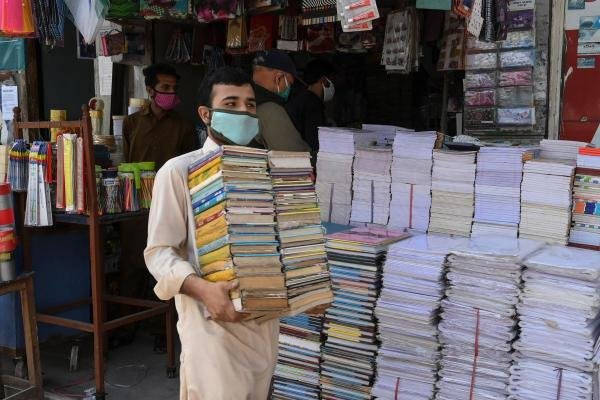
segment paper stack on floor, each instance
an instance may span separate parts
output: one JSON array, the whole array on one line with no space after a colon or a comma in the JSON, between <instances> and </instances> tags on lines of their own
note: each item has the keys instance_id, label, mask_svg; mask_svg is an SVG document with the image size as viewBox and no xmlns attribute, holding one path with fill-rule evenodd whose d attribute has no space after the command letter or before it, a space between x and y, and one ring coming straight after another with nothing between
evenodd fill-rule
<instances>
[{"instance_id":1,"label":"paper stack on floor","mask_svg":"<svg viewBox=\"0 0 600 400\"><path fill-rule=\"evenodd\" d=\"M322 322L322 317L302 315L298 315L291 317L286 317L281 320L280 329L278 359L274 375L272 400L289 400L320 399L320 388L319 384L320 374L320 355Z\"/></svg>"},{"instance_id":2,"label":"paper stack on floor","mask_svg":"<svg viewBox=\"0 0 600 400\"><path fill-rule=\"evenodd\" d=\"M569 161L575 161L577 158L579 148L592 146L589 143L585 142L562 140L555 140L543 139L540 143L540 148L541 150L540 157L544 159L551 159Z\"/></svg>"},{"instance_id":3,"label":"paper stack on floor","mask_svg":"<svg viewBox=\"0 0 600 400\"><path fill-rule=\"evenodd\" d=\"M381 266L384 262L387 248L390 244L408 236L404 233L377 228L356 228L349 231L328 235L327 247L334 292L334 303L326 312L324 333L328 336L322 348L321 386L323 399L340 400L371 399L371 386L375 371L375 359L377 351L377 328L374 313L375 303L379 293Z\"/></svg>"},{"instance_id":4,"label":"paper stack on floor","mask_svg":"<svg viewBox=\"0 0 600 400\"><path fill-rule=\"evenodd\" d=\"M504 236L517 237L520 218L520 201L523 166L524 161L533 159L533 150L521 147L484 147L479 150L477 158L477 167L475 189L475 214L472 235L493 234Z\"/></svg>"},{"instance_id":5,"label":"paper stack on floor","mask_svg":"<svg viewBox=\"0 0 600 400\"><path fill-rule=\"evenodd\" d=\"M584 148L580 148L575 173L575 178L573 192L572 223L570 232L569 243L575 245L596 247L600 245L600 149Z\"/></svg>"},{"instance_id":6,"label":"paper stack on floor","mask_svg":"<svg viewBox=\"0 0 600 400\"><path fill-rule=\"evenodd\" d=\"M430 219L429 232L436 233L452 234L462 236L470 236L474 209L474 186L476 166L476 152L470 151L465 152L446 150L434 150L433 155L432 196L431 215Z\"/></svg>"},{"instance_id":7,"label":"paper stack on floor","mask_svg":"<svg viewBox=\"0 0 600 400\"><path fill-rule=\"evenodd\" d=\"M318 195L322 221L348 225L350 221L352 198L352 171L355 147L354 138L360 131L343 128L319 128L319 150L316 169L317 174L316 189Z\"/></svg>"},{"instance_id":8,"label":"paper stack on floor","mask_svg":"<svg viewBox=\"0 0 600 400\"><path fill-rule=\"evenodd\" d=\"M571 161L547 160L530 160L525 163L523 179L521 189L521 220L519 228L519 237L541 240L551 243L566 244L568 240L569 230L571 219L571 211L573 176L575 167Z\"/></svg>"},{"instance_id":9,"label":"paper stack on floor","mask_svg":"<svg viewBox=\"0 0 600 400\"><path fill-rule=\"evenodd\" d=\"M271 178L267 168L267 151L237 146L224 146L205 155L190 166L188 180L196 229L195 237L200 274L209 281L226 281L237 279L240 287L231 293L236 310L246 312L273 312L288 309L287 296L275 229L275 218Z\"/></svg>"},{"instance_id":10,"label":"paper stack on floor","mask_svg":"<svg viewBox=\"0 0 600 400\"><path fill-rule=\"evenodd\" d=\"M389 217L391 195L390 191L391 181L391 177L390 170L392 162L392 148L388 146L364 146L366 147L357 148L355 156L351 221L359 223L371 223L383 225L387 225Z\"/></svg>"},{"instance_id":11,"label":"paper stack on floor","mask_svg":"<svg viewBox=\"0 0 600 400\"><path fill-rule=\"evenodd\" d=\"M330 303L333 299L326 255L324 229L321 223L317 197L312 179L312 168L310 160L310 153L272 151L268 153L270 171L275 199L276 220L288 297L289 315L297 314L321 305Z\"/></svg>"},{"instance_id":12,"label":"paper stack on floor","mask_svg":"<svg viewBox=\"0 0 600 400\"><path fill-rule=\"evenodd\" d=\"M511 399L519 400L592 399L594 374L597 359L600 318L600 297L597 292L600 285L600 252L559 246L549 246L526 259L523 277L525 282L518 310L521 333L519 339L514 345L516 349L510 387Z\"/></svg>"},{"instance_id":13,"label":"paper stack on floor","mask_svg":"<svg viewBox=\"0 0 600 400\"><path fill-rule=\"evenodd\" d=\"M446 291L446 297L442 302L442 312L439 327L440 342L443 346L436 400L488 399L506 399L511 359L511 344L517 334L515 314L520 288L522 260L542 246L541 242L497 236L482 236L470 239L466 247L453 251L447 258L447 278L449 285Z\"/></svg>"},{"instance_id":14,"label":"paper stack on floor","mask_svg":"<svg viewBox=\"0 0 600 400\"><path fill-rule=\"evenodd\" d=\"M441 299L444 295L444 263L447 255L453 250L466 245L468 238L455 238L433 235L419 235L399 242L390 246L383 269L383 286L376 308L381 345L377 359L377 378L373 390L373 395L382 399L397 399L425 400L432 399L437 378L438 362L441 356L437 325Z\"/></svg>"},{"instance_id":15,"label":"paper stack on floor","mask_svg":"<svg viewBox=\"0 0 600 400\"><path fill-rule=\"evenodd\" d=\"M429 226L429 218L431 202L431 191L432 153L437 137L436 132L404 132L398 131L394 141L392 171L392 183L391 187L392 197L390 207L390 220L388 226L398 228L410 228L419 231L426 232Z\"/></svg>"}]
</instances>

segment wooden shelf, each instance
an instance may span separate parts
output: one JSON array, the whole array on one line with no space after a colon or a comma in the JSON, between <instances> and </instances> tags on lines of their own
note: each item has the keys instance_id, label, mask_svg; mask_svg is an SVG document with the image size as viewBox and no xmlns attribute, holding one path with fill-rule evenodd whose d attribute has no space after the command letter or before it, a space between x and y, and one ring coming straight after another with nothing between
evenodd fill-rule
<instances>
[{"instance_id":1,"label":"wooden shelf","mask_svg":"<svg viewBox=\"0 0 600 400\"><path fill-rule=\"evenodd\" d=\"M105 225L142 219L147 218L149 214L149 210L140 210L140 211L115 214L107 214L99 216L99 223ZM65 224L88 225L90 224L90 218L88 215L80 214L72 214L61 212L54 212L53 214L54 222Z\"/></svg>"}]
</instances>

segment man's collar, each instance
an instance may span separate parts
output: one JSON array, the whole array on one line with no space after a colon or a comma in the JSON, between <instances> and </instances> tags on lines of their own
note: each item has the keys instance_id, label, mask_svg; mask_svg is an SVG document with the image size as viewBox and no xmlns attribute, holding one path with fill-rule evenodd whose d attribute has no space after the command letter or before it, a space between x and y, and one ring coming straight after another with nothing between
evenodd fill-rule
<instances>
[{"instance_id":1,"label":"man's collar","mask_svg":"<svg viewBox=\"0 0 600 400\"><path fill-rule=\"evenodd\" d=\"M283 99L278 95L270 91L257 83L254 83L254 87L256 98L257 105L269 102L273 102L280 105L284 105L285 103Z\"/></svg>"}]
</instances>

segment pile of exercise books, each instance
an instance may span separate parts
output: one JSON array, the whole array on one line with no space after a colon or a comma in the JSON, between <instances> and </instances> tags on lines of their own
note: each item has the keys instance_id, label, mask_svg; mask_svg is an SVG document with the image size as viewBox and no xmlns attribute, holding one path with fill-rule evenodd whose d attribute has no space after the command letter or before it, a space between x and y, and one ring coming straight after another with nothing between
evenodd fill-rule
<instances>
[{"instance_id":1,"label":"pile of exercise books","mask_svg":"<svg viewBox=\"0 0 600 400\"><path fill-rule=\"evenodd\" d=\"M518 309L519 324L521 331L518 341L514 345L515 351L509 390L512 399L526 400L591 399L597 388L598 341L600 332L600 297L597 292L600 287L600 252L559 246L548 246L525 260L524 287Z\"/></svg>"},{"instance_id":2,"label":"pile of exercise books","mask_svg":"<svg viewBox=\"0 0 600 400\"><path fill-rule=\"evenodd\" d=\"M353 193L352 204L351 221L358 223L372 223L382 225L387 225L389 220L391 195L390 191L391 179L390 169L392 162L392 147L385 145L370 145L357 148L355 157L354 166Z\"/></svg>"},{"instance_id":3,"label":"pile of exercise books","mask_svg":"<svg viewBox=\"0 0 600 400\"><path fill-rule=\"evenodd\" d=\"M517 239L498 236L480 236L471 239L465 247L451 252L447 259L447 282L446 297L442 302L441 322L439 324L439 337L443 347L437 386L438 391L436 398L440 400L475 399L507 399L512 350L511 345L517 334L516 317L516 307L520 290L522 263L525 258L542 247L543 243L525 239Z\"/></svg>"},{"instance_id":4,"label":"pile of exercise books","mask_svg":"<svg viewBox=\"0 0 600 400\"><path fill-rule=\"evenodd\" d=\"M479 150L477 157L477 167L475 187L475 212L472 235L495 234L517 238L520 219L520 205L521 185L524 161L533 159L533 151L523 147L484 147Z\"/></svg>"},{"instance_id":5,"label":"pile of exercise books","mask_svg":"<svg viewBox=\"0 0 600 400\"><path fill-rule=\"evenodd\" d=\"M431 203L431 193L432 153L437 137L436 132L413 132L397 131L393 147L393 160L391 172L392 181L391 188L391 197L389 227L414 229L425 233L429 226L429 218Z\"/></svg>"},{"instance_id":6,"label":"pile of exercise books","mask_svg":"<svg viewBox=\"0 0 600 400\"><path fill-rule=\"evenodd\" d=\"M206 154L189 166L188 184L190 192L196 229L195 238L201 277L210 281L228 281L237 279L239 286L231 295L236 310L251 313L265 313L286 310L288 306L286 289L275 228L275 213L273 197L273 187L268 170L267 151L237 146L223 146Z\"/></svg>"},{"instance_id":7,"label":"pile of exercise books","mask_svg":"<svg viewBox=\"0 0 600 400\"><path fill-rule=\"evenodd\" d=\"M280 328L278 361L275 370L272 400L291 400L320 399L320 354L323 318L319 316L310 316L302 314L291 317L286 317L281 320Z\"/></svg>"},{"instance_id":8,"label":"pile of exercise books","mask_svg":"<svg viewBox=\"0 0 600 400\"><path fill-rule=\"evenodd\" d=\"M520 237L540 240L555 244L567 244L571 222L572 189L575 166L573 162L569 161L540 159L525 162L523 179L521 189L521 220L519 228Z\"/></svg>"},{"instance_id":9,"label":"pile of exercise books","mask_svg":"<svg viewBox=\"0 0 600 400\"><path fill-rule=\"evenodd\" d=\"M432 192L432 200L429 232L435 233L452 234L460 236L470 236L474 209L474 186L476 166L475 162L477 153L472 151L434 150L433 155Z\"/></svg>"},{"instance_id":10,"label":"pile of exercise books","mask_svg":"<svg viewBox=\"0 0 600 400\"><path fill-rule=\"evenodd\" d=\"M333 296L331 289L325 246L325 232L320 220L320 212L316 193L312 178L312 168L310 160L310 153L274 151L268 152L270 172L274 191L277 228L288 296L288 315L300 313L320 305L331 303Z\"/></svg>"},{"instance_id":11,"label":"pile of exercise books","mask_svg":"<svg viewBox=\"0 0 600 400\"><path fill-rule=\"evenodd\" d=\"M575 161L578 156L578 152L579 148L592 146L589 143L577 141L543 139L540 143L540 148L541 150L540 157L544 159L550 159L568 161Z\"/></svg>"},{"instance_id":12,"label":"pile of exercise books","mask_svg":"<svg viewBox=\"0 0 600 400\"><path fill-rule=\"evenodd\" d=\"M375 364L378 345L377 338L377 328L374 310L381 282L381 269L389 245L408 236L406 233L378 228L355 228L348 231L328 235L327 249L334 292L334 302L326 312L324 330L327 337L322 349L321 382L322 398L346 400L363 399L371 399L371 392L375 371Z\"/></svg>"},{"instance_id":13,"label":"pile of exercise books","mask_svg":"<svg viewBox=\"0 0 600 400\"><path fill-rule=\"evenodd\" d=\"M318 195L322 221L348 225L350 221L352 198L352 170L355 150L354 137L360 131L343 128L319 128L319 152L317 156L317 168L316 190Z\"/></svg>"},{"instance_id":14,"label":"pile of exercise books","mask_svg":"<svg viewBox=\"0 0 600 400\"><path fill-rule=\"evenodd\" d=\"M584 148L580 148L578 156L573 191L572 221L569 240L570 245L582 246L597 249L600 245L600 149Z\"/></svg>"},{"instance_id":15,"label":"pile of exercise books","mask_svg":"<svg viewBox=\"0 0 600 400\"><path fill-rule=\"evenodd\" d=\"M373 395L382 399L401 399L426 400L434 398L434 392L439 360L441 356L437 326L439 318L440 302L444 295L444 265L446 257L452 250L466 245L469 239L432 235L418 235L391 245L383 269L383 286L376 308L379 336L381 343L377 360L377 378L373 390Z\"/></svg>"}]
</instances>

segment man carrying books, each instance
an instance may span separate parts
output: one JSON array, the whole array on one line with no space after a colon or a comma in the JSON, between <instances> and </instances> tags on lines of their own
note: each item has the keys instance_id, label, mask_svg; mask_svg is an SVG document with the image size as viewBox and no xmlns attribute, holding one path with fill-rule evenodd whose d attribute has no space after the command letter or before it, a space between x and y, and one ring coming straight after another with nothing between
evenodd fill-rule
<instances>
[{"instance_id":1,"label":"man carrying books","mask_svg":"<svg viewBox=\"0 0 600 400\"><path fill-rule=\"evenodd\" d=\"M220 145L227 144L248 145L259 132L255 95L249 76L240 69L224 67L206 77L200 86L198 114L208 127L208 137L202 149L188 153L170 160L158 172L155 180L152 205L149 218L147 247L144 253L147 267L156 279L155 293L162 301L174 298L179 316L178 329L182 345L180 399L236 400L240 399L261 400L267 399L272 375L277 361L279 322L275 319L259 324L254 321L242 321L244 314L236 312L228 293L237 286L231 282L210 282L197 275L198 264L195 246L195 224L188 184L188 166Z\"/></svg>"}]
</instances>

